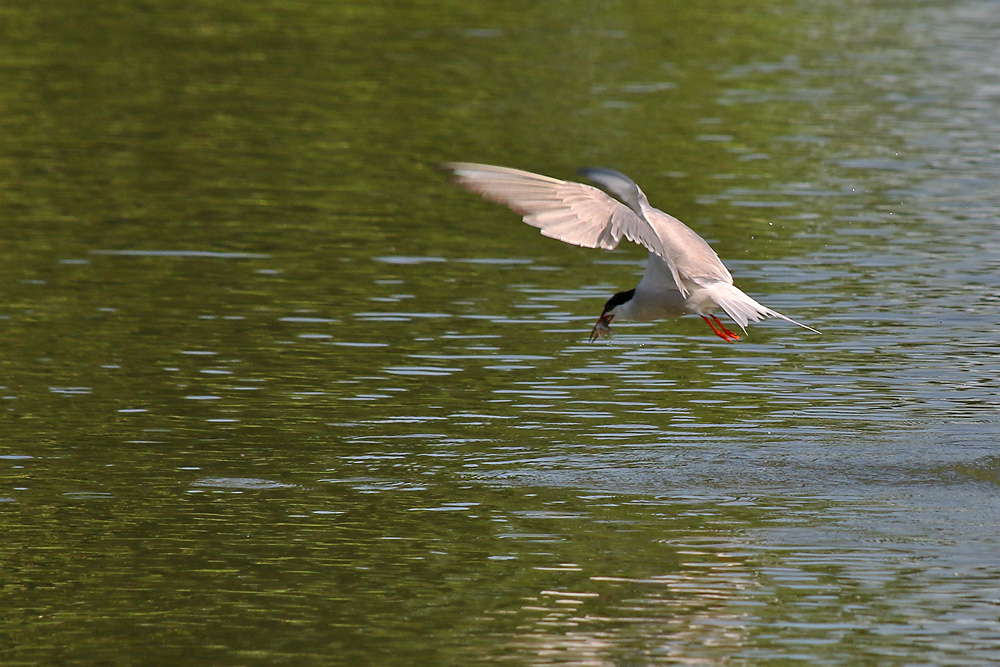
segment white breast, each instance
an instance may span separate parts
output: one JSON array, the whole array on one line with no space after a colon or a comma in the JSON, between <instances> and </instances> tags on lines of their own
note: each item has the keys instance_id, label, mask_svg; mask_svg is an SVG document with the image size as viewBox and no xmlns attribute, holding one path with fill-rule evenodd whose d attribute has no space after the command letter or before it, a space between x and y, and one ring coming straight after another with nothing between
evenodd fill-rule
<instances>
[{"instance_id":1,"label":"white breast","mask_svg":"<svg viewBox=\"0 0 1000 667\"><path fill-rule=\"evenodd\" d=\"M685 299L679 291L667 263L654 253L649 252L646 269L632 299L621 307L616 315L622 319L637 321L648 321L678 317L691 311L685 305Z\"/></svg>"}]
</instances>

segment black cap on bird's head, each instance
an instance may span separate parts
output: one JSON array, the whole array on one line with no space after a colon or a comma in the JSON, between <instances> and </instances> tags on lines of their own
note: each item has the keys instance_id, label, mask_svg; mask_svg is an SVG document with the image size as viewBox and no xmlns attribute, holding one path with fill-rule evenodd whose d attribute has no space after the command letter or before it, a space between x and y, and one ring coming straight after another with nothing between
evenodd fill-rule
<instances>
[{"instance_id":1,"label":"black cap on bird's head","mask_svg":"<svg viewBox=\"0 0 1000 667\"><path fill-rule=\"evenodd\" d=\"M616 293L606 302L603 310L602 315L612 313L621 305L629 301L634 297L635 289L632 289L627 291Z\"/></svg>"},{"instance_id":2,"label":"black cap on bird's head","mask_svg":"<svg viewBox=\"0 0 1000 667\"><path fill-rule=\"evenodd\" d=\"M617 293L612 296L605 304L602 314L593 328L590 338L590 342L594 342L598 338L602 336L608 336L610 333L610 323L614 317L617 308L631 300L635 292L635 288L627 291Z\"/></svg>"}]
</instances>

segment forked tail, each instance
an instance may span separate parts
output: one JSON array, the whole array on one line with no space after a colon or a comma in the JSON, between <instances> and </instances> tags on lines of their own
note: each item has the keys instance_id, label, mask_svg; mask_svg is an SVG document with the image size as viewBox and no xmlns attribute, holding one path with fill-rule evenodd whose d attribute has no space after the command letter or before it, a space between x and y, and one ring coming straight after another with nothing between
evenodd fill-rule
<instances>
[{"instance_id":1,"label":"forked tail","mask_svg":"<svg viewBox=\"0 0 1000 667\"><path fill-rule=\"evenodd\" d=\"M703 286L712 300L717 304L746 332L746 325L751 321L756 322L772 317L781 319L818 334L822 333L817 330L792 319L759 303L731 284L720 282L715 282L709 285Z\"/></svg>"}]
</instances>

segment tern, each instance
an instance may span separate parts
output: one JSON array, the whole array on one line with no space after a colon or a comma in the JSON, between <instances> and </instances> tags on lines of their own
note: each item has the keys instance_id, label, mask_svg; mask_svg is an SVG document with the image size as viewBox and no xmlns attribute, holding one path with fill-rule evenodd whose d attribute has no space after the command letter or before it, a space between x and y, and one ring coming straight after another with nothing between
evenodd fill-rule
<instances>
[{"instance_id":1,"label":"tern","mask_svg":"<svg viewBox=\"0 0 1000 667\"><path fill-rule=\"evenodd\" d=\"M746 333L746 324L772 317L782 319L815 333L820 332L762 305L734 286L732 275L706 241L681 221L649 204L647 197L633 180L618 171L600 167L579 169L579 173L613 195L587 184L562 180L516 169L474 163L450 162L441 165L459 185L491 201L505 205L523 217L524 222L541 230L542 234L574 245L591 248L614 249L623 237L648 249L649 255L644 274L636 288L614 294L607 302L590 335L590 342L609 334L612 320L648 321L678 317L690 312L701 316L717 336L729 343L741 337L726 327L712 312L719 307Z\"/></svg>"}]
</instances>

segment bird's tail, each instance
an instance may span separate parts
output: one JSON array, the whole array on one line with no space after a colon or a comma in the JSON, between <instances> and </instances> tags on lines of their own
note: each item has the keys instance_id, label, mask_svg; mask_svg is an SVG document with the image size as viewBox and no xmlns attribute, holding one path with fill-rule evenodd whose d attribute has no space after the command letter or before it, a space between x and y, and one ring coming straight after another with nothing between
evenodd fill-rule
<instances>
[{"instance_id":1,"label":"bird's tail","mask_svg":"<svg viewBox=\"0 0 1000 667\"><path fill-rule=\"evenodd\" d=\"M798 322L786 316L759 303L734 286L724 282L715 282L709 285L704 286L710 298L717 304L746 332L746 325L751 321L756 322L771 317L782 319L803 328L818 334L818 330Z\"/></svg>"}]
</instances>

